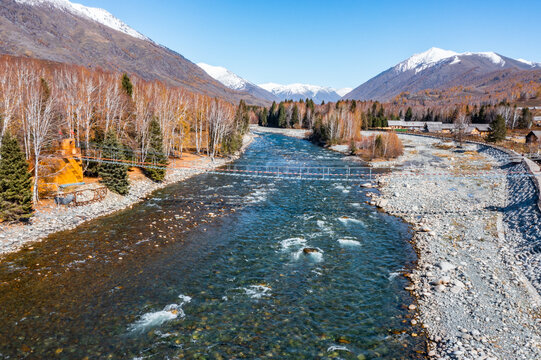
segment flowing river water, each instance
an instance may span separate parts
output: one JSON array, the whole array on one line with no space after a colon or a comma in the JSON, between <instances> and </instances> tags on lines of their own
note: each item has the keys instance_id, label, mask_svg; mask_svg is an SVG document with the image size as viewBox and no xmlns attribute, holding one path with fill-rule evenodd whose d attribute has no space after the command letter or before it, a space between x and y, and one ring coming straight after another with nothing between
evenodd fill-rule
<instances>
[{"instance_id":1,"label":"flowing river water","mask_svg":"<svg viewBox=\"0 0 541 360\"><path fill-rule=\"evenodd\" d=\"M346 359L419 359L424 348L422 337L412 337L409 319L413 314L406 307L414 301L404 288L408 284L401 274L414 264L416 256L408 240L411 236L407 225L365 204L367 190L345 182L282 180L204 174L155 192L145 201L121 212L89 222L73 230L55 234L44 241L4 257L0 263L0 359L166 359L175 358L197 359L262 358L293 359L339 358ZM236 164L269 164L317 166L344 166L349 164L342 156L313 145L307 141L265 133L256 139ZM304 254L304 247L315 248L317 252Z\"/></svg>"}]
</instances>

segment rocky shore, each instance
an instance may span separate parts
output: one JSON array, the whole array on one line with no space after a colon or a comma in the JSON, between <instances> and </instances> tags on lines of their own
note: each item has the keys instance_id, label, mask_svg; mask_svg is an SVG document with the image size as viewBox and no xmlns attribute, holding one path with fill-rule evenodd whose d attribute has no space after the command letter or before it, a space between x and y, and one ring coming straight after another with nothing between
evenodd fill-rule
<instances>
[{"instance_id":1,"label":"rocky shore","mask_svg":"<svg viewBox=\"0 0 541 360\"><path fill-rule=\"evenodd\" d=\"M515 176L515 172L525 171L520 164L508 163L506 155L490 147L474 144L465 144L461 149L451 142L444 143L438 139L405 135L400 135L405 147L405 154L396 161L377 165L398 167L396 171L380 176L378 182L380 193L371 199L372 204L411 223L414 231L413 243L419 255L417 268L404 276L410 277L411 285L406 288L416 296L418 303L410 305L410 310L417 311L411 325L423 327L428 339L429 356L433 358L458 359L541 359L541 301L539 296L541 264L539 250L535 248L541 244L541 215L536 205L537 193L530 178ZM475 171L486 176L456 176L466 171ZM505 171L508 175L493 175L494 170Z\"/></svg>"},{"instance_id":2,"label":"rocky shore","mask_svg":"<svg viewBox=\"0 0 541 360\"><path fill-rule=\"evenodd\" d=\"M251 125L251 130L259 132L268 133L278 134L302 139L306 139L310 136L311 130L302 129L280 128L263 127L256 125Z\"/></svg>"},{"instance_id":3,"label":"rocky shore","mask_svg":"<svg viewBox=\"0 0 541 360\"><path fill-rule=\"evenodd\" d=\"M0 225L0 255L19 250L25 245L40 241L53 233L72 229L87 221L127 208L143 200L153 192L168 185L178 182L221 166L237 159L240 155L253 140L255 135L248 133L243 140L243 146L239 154L226 158L217 158L213 161L206 157L202 157L198 160L190 163L193 168L188 167L180 169L168 170L165 181L157 183L145 178L140 180L131 181L129 195L123 196L108 191L106 197L103 201L79 207L70 207L53 205L49 207L42 207L37 211L29 224Z\"/></svg>"}]
</instances>

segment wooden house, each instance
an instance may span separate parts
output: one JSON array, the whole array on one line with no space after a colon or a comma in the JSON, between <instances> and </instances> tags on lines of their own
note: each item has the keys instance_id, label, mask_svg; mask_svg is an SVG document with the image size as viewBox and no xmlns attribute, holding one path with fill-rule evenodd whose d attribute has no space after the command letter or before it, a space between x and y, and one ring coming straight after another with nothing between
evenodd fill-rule
<instances>
[{"instance_id":1,"label":"wooden house","mask_svg":"<svg viewBox=\"0 0 541 360\"><path fill-rule=\"evenodd\" d=\"M526 136L526 144L531 145L535 145L536 143L539 147L541 144L541 131L530 131Z\"/></svg>"}]
</instances>

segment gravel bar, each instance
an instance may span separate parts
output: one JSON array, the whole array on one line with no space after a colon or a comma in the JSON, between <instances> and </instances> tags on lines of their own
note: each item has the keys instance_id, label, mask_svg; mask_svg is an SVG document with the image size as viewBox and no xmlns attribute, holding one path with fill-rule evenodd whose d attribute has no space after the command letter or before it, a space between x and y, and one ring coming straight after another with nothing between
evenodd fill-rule
<instances>
[{"instance_id":1,"label":"gravel bar","mask_svg":"<svg viewBox=\"0 0 541 360\"><path fill-rule=\"evenodd\" d=\"M429 357L433 358L452 359L541 359L541 300L538 292L541 288L541 214L537 205L538 195L531 177L506 175L497 177L469 176L407 176L390 173L378 177L379 194L372 197L372 204L411 223L414 231L413 243L419 255L418 266L408 276L412 283L406 288L418 298L416 318L411 323L421 323L427 333ZM466 144L459 148L455 143L432 138L400 134L405 146L405 155L387 165L408 173L444 173L457 175L462 171L480 171L503 170L509 173L527 171L523 163L511 163L501 150L478 144Z\"/></svg>"}]
</instances>

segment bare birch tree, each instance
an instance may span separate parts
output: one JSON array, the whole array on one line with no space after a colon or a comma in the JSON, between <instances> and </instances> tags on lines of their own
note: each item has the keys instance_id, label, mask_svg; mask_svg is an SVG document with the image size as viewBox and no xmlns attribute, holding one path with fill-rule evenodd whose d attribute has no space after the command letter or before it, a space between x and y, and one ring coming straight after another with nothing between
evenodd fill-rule
<instances>
[{"instance_id":1,"label":"bare birch tree","mask_svg":"<svg viewBox=\"0 0 541 360\"><path fill-rule=\"evenodd\" d=\"M26 104L24 109L30 137L34 168L34 175L33 198L34 203L39 202L39 190L38 186L39 180L41 157L44 149L50 140L51 125L53 120L53 96L49 94L43 89L44 78L39 77L30 83L27 92Z\"/></svg>"},{"instance_id":2,"label":"bare birch tree","mask_svg":"<svg viewBox=\"0 0 541 360\"><path fill-rule=\"evenodd\" d=\"M14 72L10 65L6 62L0 66L0 119L1 123L0 138L0 148L2 143L2 140L6 132L10 127L12 121L16 113L20 99L17 95L17 89Z\"/></svg>"}]
</instances>

